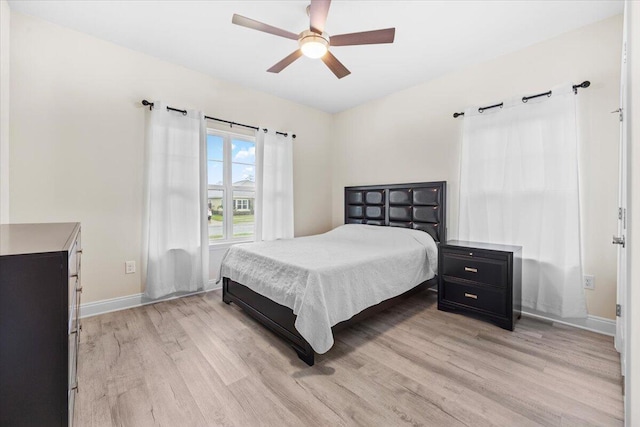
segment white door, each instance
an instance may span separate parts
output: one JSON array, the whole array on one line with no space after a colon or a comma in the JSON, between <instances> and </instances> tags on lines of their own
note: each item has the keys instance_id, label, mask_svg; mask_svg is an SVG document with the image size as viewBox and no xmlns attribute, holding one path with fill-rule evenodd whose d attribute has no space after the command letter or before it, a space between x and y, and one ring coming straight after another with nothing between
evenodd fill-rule
<instances>
[{"instance_id":1,"label":"white door","mask_svg":"<svg viewBox=\"0 0 640 427\"><path fill-rule=\"evenodd\" d=\"M628 293L628 276L627 253L628 240L627 231L627 217L628 145L627 118L625 114L627 110L627 93L628 87L627 74L627 32L628 28L627 21L627 5L625 1L625 12L623 35L620 95L620 107L618 111L620 126L619 159L619 191L618 220L618 233L613 238L613 243L617 245L617 296L615 348L620 353L622 374L626 374L626 359L625 355L626 331L625 323L628 315L626 302Z\"/></svg>"}]
</instances>

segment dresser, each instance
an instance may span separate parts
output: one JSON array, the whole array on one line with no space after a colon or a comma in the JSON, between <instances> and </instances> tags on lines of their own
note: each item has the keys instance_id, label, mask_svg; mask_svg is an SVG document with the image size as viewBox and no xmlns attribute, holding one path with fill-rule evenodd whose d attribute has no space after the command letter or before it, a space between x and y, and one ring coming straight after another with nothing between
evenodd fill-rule
<instances>
[{"instance_id":1,"label":"dresser","mask_svg":"<svg viewBox=\"0 0 640 427\"><path fill-rule=\"evenodd\" d=\"M475 242L455 241L448 241L442 244L439 251L438 306L439 310L473 313L493 322L504 329L513 330L516 320L521 314L522 258L522 248L518 246L509 246Z\"/></svg>"},{"instance_id":2,"label":"dresser","mask_svg":"<svg viewBox=\"0 0 640 427\"><path fill-rule=\"evenodd\" d=\"M82 290L81 279L81 228L79 223L57 223L53 224L22 224L0 225L0 426L69 426L73 424L74 404L77 391L77 357L80 338L79 309Z\"/></svg>"}]
</instances>

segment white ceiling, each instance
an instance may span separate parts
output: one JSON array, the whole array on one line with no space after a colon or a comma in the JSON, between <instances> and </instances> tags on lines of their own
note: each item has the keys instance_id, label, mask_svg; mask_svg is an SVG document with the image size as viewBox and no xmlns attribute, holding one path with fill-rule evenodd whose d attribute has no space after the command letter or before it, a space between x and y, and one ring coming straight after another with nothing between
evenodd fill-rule
<instances>
[{"instance_id":1,"label":"white ceiling","mask_svg":"<svg viewBox=\"0 0 640 427\"><path fill-rule=\"evenodd\" d=\"M332 1L325 30L331 35L391 27L396 27L395 44L331 48L332 52L353 73L339 81L321 61L302 57L279 74L266 73L267 69L296 49L297 42L231 24L232 15L236 13L297 33L308 27L309 21L305 11L308 1L167 1L20 1L9 2L12 10L35 16L183 66L329 112L339 112L365 102L437 77L450 71L499 56L622 12L623 0L507 1Z\"/></svg>"}]
</instances>

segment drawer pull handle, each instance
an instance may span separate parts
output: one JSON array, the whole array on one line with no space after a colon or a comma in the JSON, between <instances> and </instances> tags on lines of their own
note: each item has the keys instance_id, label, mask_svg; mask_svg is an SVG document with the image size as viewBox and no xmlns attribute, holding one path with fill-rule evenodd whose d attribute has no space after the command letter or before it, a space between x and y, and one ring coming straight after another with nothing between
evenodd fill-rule
<instances>
[{"instance_id":1,"label":"drawer pull handle","mask_svg":"<svg viewBox=\"0 0 640 427\"><path fill-rule=\"evenodd\" d=\"M77 278L79 277L78 273L77 273L70 275L70 278Z\"/></svg>"},{"instance_id":2,"label":"drawer pull handle","mask_svg":"<svg viewBox=\"0 0 640 427\"><path fill-rule=\"evenodd\" d=\"M80 249L76 251L77 254L81 254L84 252L82 251L84 250Z\"/></svg>"},{"instance_id":3,"label":"drawer pull handle","mask_svg":"<svg viewBox=\"0 0 640 427\"><path fill-rule=\"evenodd\" d=\"M71 391L76 391L77 393L78 389L78 385L77 381L76 381L71 388Z\"/></svg>"},{"instance_id":4,"label":"drawer pull handle","mask_svg":"<svg viewBox=\"0 0 640 427\"><path fill-rule=\"evenodd\" d=\"M466 267L463 269L467 272L477 273L478 272L477 268L474 268Z\"/></svg>"},{"instance_id":5,"label":"drawer pull handle","mask_svg":"<svg viewBox=\"0 0 640 427\"><path fill-rule=\"evenodd\" d=\"M468 298L476 299L477 301L478 297L478 296L474 294L466 293L463 295Z\"/></svg>"},{"instance_id":6,"label":"drawer pull handle","mask_svg":"<svg viewBox=\"0 0 640 427\"><path fill-rule=\"evenodd\" d=\"M83 290L83 288L82 287L78 287L76 290L77 293L81 293Z\"/></svg>"}]
</instances>

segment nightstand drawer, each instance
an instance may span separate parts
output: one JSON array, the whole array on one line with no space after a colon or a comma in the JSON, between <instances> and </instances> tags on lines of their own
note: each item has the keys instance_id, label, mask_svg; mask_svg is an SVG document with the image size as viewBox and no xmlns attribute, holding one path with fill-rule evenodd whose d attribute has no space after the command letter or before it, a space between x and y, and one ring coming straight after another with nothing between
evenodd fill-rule
<instances>
[{"instance_id":1,"label":"nightstand drawer","mask_svg":"<svg viewBox=\"0 0 640 427\"><path fill-rule=\"evenodd\" d=\"M507 312L506 297L506 292L498 289L491 288L461 283L452 280L442 279L441 293L440 298L443 300L486 311L501 316L506 316Z\"/></svg>"},{"instance_id":2,"label":"nightstand drawer","mask_svg":"<svg viewBox=\"0 0 640 427\"><path fill-rule=\"evenodd\" d=\"M508 265L506 259L505 261L487 258L478 258L462 256L449 253L443 253L443 263L442 274L445 276L450 276L458 278L505 288L507 284Z\"/></svg>"}]
</instances>

